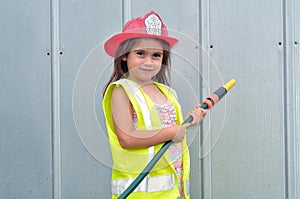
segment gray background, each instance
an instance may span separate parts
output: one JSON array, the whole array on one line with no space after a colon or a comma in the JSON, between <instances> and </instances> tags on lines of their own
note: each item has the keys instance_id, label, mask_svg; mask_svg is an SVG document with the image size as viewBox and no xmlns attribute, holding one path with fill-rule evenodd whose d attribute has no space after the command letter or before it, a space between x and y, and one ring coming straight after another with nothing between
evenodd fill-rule
<instances>
[{"instance_id":1,"label":"gray background","mask_svg":"<svg viewBox=\"0 0 300 199\"><path fill-rule=\"evenodd\" d=\"M300 33L300 1L294 0L189 0L185 1L177 0L144 1L138 0L121 1L117 0L106 1L94 0L40 0L24 1L11 0L1 1L0 12L0 87L0 198L44 198L64 199L97 198L110 198L110 175L111 161L101 108L102 87L110 75L112 59L103 52L103 42L112 35L119 32L126 21L134 17L141 16L152 9L158 12L169 29L169 35L179 38L180 42L173 50L172 60L173 72L172 84L178 92L184 113L210 93L232 78L237 79L237 84L227 96L209 112L200 128L192 128L188 133L191 156L191 197L205 199L267 199L293 199L300 198L300 79L300 55L299 51Z\"/></svg>"}]
</instances>

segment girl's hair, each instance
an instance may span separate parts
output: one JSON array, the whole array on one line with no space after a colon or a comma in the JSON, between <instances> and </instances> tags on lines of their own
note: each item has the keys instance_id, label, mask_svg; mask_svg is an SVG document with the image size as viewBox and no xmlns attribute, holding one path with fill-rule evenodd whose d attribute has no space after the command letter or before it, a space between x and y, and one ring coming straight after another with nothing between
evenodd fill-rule
<instances>
[{"instance_id":1,"label":"girl's hair","mask_svg":"<svg viewBox=\"0 0 300 199\"><path fill-rule=\"evenodd\" d=\"M122 57L127 56L132 49L135 44L142 38L134 38L125 41L121 43L115 54L114 65L114 70L109 80L105 85L103 91L103 95L105 94L106 90L111 83L116 81L128 75L128 72L127 61L124 61ZM153 76L153 80L167 85L170 86L170 70L171 66L170 53L170 47L168 43L163 40L155 38L152 38L161 42L163 47L163 57L162 62L161 69L158 74L154 77Z\"/></svg>"}]
</instances>

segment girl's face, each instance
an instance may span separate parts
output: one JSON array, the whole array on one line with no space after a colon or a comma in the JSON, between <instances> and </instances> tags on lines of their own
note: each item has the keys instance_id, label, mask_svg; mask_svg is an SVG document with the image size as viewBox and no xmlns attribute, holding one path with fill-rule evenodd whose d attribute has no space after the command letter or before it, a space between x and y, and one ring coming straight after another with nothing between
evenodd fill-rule
<instances>
[{"instance_id":1,"label":"girl's face","mask_svg":"<svg viewBox=\"0 0 300 199\"><path fill-rule=\"evenodd\" d=\"M139 39L127 56L122 58L124 60L122 61L127 61L127 65L129 73L128 75L128 79L132 79L138 83L145 83L151 81L153 77L157 75L159 72L161 68L163 57L163 47L161 42L157 40L150 38L142 38L144 39Z\"/></svg>"}]
</instances>

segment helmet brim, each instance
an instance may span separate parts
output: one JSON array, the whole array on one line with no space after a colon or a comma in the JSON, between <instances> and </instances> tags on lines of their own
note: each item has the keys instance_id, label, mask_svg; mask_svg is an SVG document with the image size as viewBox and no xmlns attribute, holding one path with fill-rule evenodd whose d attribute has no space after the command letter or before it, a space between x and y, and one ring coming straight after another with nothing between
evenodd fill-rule
<instances>
[{"instance_id":1,"label":"helmet brim","mask_svg":"<svg viewBox=\"0 0 300 199\"><path fill-rule=\"evenodd\" d=\"M178 39L171 37L167 36L155 35L139 33L130 33L122 32L124 33L120 33L113 36L105 42L104 47L106 53L112 57L115 57L116 50L117 50L122 42L129 39L137 38L141 38L145 37L150 38L155 38L160 39L165 41L169 44L170 48L171 49L178 41Z\"/></svg>"}]
</instances>

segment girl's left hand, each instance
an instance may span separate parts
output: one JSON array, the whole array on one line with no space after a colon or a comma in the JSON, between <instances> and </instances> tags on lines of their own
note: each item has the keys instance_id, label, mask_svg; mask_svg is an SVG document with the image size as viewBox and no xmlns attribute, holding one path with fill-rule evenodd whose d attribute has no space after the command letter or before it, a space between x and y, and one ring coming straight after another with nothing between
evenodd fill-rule
<instances>
[{"instance_id":1,"label":"girl's left hand","mask_svg":"<svg viewBox=\"0 0 300 199\"><path fill-rule=\"evenodd\" d=\"M185 119L186 119L190 116L194 117L193 118L192 122L184 124L185 128L189 127L190 126L196 125L203 121L203 120L205 116L207 111L204 109L200 107L202 106L198 105L196 106L195 106L191 112L189 112Z\"/></svg>"}]
</instances>

